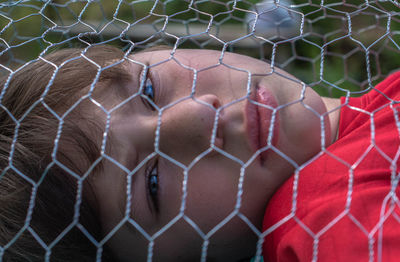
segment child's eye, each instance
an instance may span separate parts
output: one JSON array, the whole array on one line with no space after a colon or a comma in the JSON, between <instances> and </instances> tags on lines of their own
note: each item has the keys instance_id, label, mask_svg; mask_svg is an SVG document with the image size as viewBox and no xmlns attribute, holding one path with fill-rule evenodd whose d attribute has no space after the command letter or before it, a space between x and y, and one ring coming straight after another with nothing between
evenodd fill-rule
<instances>
[{"instance_id":1,"label":"child's eye","mask_svg":"<svg viewBox=\"0 0 400 262\"><path fill-rule=\"evenodd\" d=\"M143 94L147 96L147 97L153 101L154 101L154 96L155 96L154 92L154 88L152 83L150 79L151 78L147 78L146 80L144 89Z\"/></svg>"},{"instance_id":2,"label":"child's eye","mask_svg":"<svg viewBox=\"0 0 400 262\"><path fill-rule=\"evenodd\" d=\"M155 162L155 163L147 173L146 175L147 177L147 190L151 200L154 208L156 208L155 209L157 213L159 208L158 205L158 195L159 185L158 166L158 161Z\"/></svg>"},{"instance_id":3,"label":"child's eye","mask_svg":"<svg viewBox=\"0 0 400 262\"><path fill-rule=\"evenodd\" d=\"M153 84L150 78L146 78L143 89L142 94L148 98L148 99L143 99L145 104L147 105L154 111L156 110L155 103L155 90L153 86ZM148 101L149 98L150 101Z\"/></svg>"}]
</instances>

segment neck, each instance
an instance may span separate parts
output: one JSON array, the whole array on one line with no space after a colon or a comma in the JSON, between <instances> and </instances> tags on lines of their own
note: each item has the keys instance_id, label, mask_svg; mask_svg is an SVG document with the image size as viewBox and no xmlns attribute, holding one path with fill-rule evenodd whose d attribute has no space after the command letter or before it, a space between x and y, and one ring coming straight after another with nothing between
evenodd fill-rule
<instances>
[{"instance_id":1,"label":"neck","mask_svg":"<svg viewBox=\"0 0 400 262\"><path fill-rule=\"evenodd\" d=\"M334 98L322 97L322 99L326 107L329 114L329 118L331 133L331 141L329 142L333 143L337 140L339 124L340 114L340 103L341 105L340 99Z\"/></svg>"}]
</instances>

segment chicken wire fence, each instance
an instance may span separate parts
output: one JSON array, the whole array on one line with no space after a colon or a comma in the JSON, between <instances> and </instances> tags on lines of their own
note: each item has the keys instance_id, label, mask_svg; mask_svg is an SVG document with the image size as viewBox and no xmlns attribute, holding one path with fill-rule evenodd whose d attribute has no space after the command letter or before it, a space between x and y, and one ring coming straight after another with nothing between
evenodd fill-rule
<instances>
[{"instance_id":1,"label":"chicken wire fence","mask_svg":"<svg viewBox=\"0 0 400 262\"><path fill-rule=\"evenodd\" d=\"M0 260L13 261L13 254L9 251L18 246L20 255L24 253L23 246L26 237L33 239L41 253L41 258L26 256L15 261L34 260L58 261L53 251L72 230L77 230L97 249L92 260L101 261L109 241L124 224L128 224L147 241L147 261L152 261L158 239L179 220L184 220L198 235L202 242L199 261L207 261L209 245L215 235L232 219L238 218L252 231L258 240L254 247L254 261L261 261L263 239L285 221L263 231L240 211L247 166L262 152L256 152L250 160L244 161L214 145L220 113L223 109L216 110L215 122L211 132L210 147L199 155L189 164L185 164L164 153L158 146L164 112L178 104L181 100L157 109L159 119L154 141L154 151L138 166L144 166L147 161L156 155L166 159L182 169L180 208L163 227L155 232L148 232L130 215L132 182L137 172L137 168L130 169L108 154L106 148L112 114L121 104L110 109L98 102L92 93L105 68L117 67L119 62L101 66L85 55L91 47L106 44L120 48L125 54L123 61L129 60L126 55L151 47L162 45L170 46L170 59L196 75L198 71L174 58L175 51L185 48L212 49L219 52L216 65L247 73L250 80L253 76L250 72L224 63L226 52L239 53L260 59L271 64L271 74L275 74L275 67L283 69L293 75L291 80L303 83L313 88L322 95L334 97L364 94L400 66L400 30L399 3L395 0L379 1L267 0L260 2L253 0L221 1L208 0L196 1L169 0L165 1L141 0L136 1L70 0L36 1L21 0L17 1L1 1L0 6L0 73L4 79L0 100L4 100L9 84L18 72L34 62L43 61L53 68L40 99L32 102L22 115L14 116L11 109L1 103L2 119L6 117L13 131L9 134L10 142L1 150L5 151L0 181L12 176L21 178L29 187L30 197L25 200L24 219L17 228L11 229L0 238ZM190 191L187 185L191 169L213 150L241 166L232 211L207 231L203 231L196 223L196 219L186 214L186 198ZM97 164L105 159L113 163L126 175L124 218L113 229L99 238L92 235L80 222L83 185ZM58 160L57 152L64 129L64 121L86 98L104 114L106 121L102 131L101 154L90 166L89 170L80 176ZM66 60L60 65L47 61L46 56L54 51L74 47L83 48L79 56L96 66L98 74L90 81L90 90L61 115L46 104L46 97L59 70L74 59ZM73 198L73 215L64 229L51 239L47 239L31 225L36 208L42 204L37 201L41 186L55 167L62 169L75 183ZM52 150L48 156L39 178L35 180L13 163L25 119L39 106L45 108L56 121L56 134L52 139ZM1 203L21 189L17 187L10 191L2 184ZM193 77L192 93L183 99L195 99L197 79ZM293 159L282 153L281 157L293 164ZM312 236L317 243L320 235L313 231ZM226 108L238 101L233 101L221 108ZM318 252L314 252L314 261L318 260ZM321 131L321 144L326 139ZM147 69L151 66L135 62ZM130 99L142 95L136 92ZM242 89L248 90L250 81ZM266 149L280 151L270 146ZM8 214L2 213L2 220ZM240 99L248 99L248 94Z\"/></svg>"}]
</instances>

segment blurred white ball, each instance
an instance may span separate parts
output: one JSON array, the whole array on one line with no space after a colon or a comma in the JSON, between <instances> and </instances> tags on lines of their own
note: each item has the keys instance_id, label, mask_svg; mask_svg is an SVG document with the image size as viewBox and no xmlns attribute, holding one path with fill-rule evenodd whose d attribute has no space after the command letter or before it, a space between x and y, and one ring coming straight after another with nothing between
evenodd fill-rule
<instances>
[{"instance_id":1,"label":"blurred white ball","mask_svg":"<svg viewBox=\"0 0 400 262\"><path fill-rule=\"evenodd\" d=\"M252 32L253 28L255 29L255 35L267 38L272 38L276 37L281 38L289 38L294 36L294 34L299 33L300 24L301 20L301 15L297 13L291 9L291 5L293 4L291 0L265 0L261 2L254 5L253 13L248 13L246 16L246 22L249 32ZM258 16L255 14L256 12Z\"/></svg>"}]
</instances>

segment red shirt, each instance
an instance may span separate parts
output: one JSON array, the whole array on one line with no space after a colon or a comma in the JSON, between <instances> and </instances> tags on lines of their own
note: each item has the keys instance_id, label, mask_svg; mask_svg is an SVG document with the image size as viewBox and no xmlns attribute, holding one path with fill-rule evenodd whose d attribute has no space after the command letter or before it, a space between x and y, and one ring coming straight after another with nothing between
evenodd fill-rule
<instances>
[{"instance_id":1,"label":"red shirt","mask_svg":"<svg viewBox=\"0 0 400 262\"><path fill-rule=\"evenodd\" d=\"M398 199L400 190L398 186L400 157L400 109L396 101L400 101L400 71L386 79L367 94L359 98L342 98L338 140L319 156L284 183L271 199L265 213L263 227L266 235L263 247L265 261L400 261L400 203Z\"/></svg>"}]
</instances>

